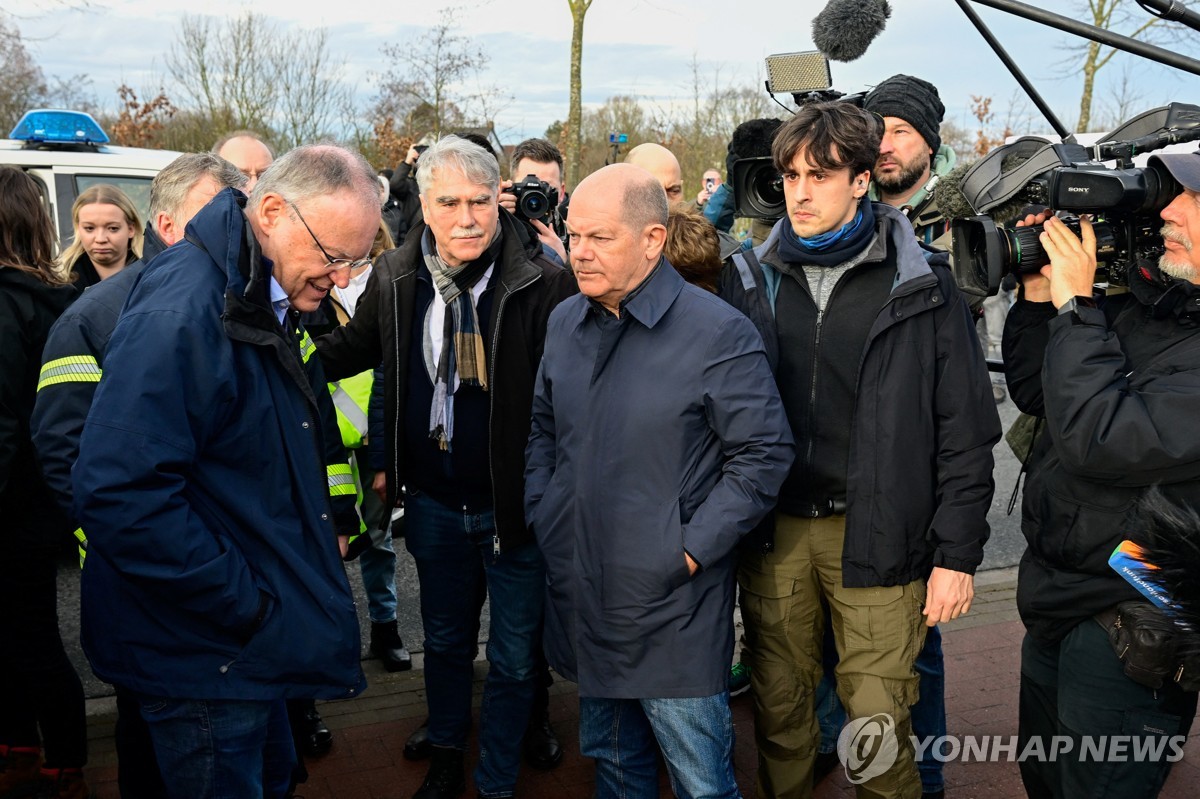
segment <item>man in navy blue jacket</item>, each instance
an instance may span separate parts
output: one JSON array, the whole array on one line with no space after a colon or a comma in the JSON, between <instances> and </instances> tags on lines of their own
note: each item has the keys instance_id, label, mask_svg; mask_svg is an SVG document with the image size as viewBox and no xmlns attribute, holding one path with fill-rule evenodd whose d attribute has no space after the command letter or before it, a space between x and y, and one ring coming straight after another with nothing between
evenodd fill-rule
<instances>
[{"instance_id":1,"label":"man in navy blue jacket","mask_svg":"<svg viewBox=\"0 0 1200 799\"><path fill-rule=\"evenodd\" d=\"M749 320L710 293L690 285L662 257L668 210L666 193L654 177L636 165L611 165L584 180L576 190L568 220L572 262L582 295L565 300L551 315L536 390L526 472L526 517L546 560L549 587L545 639L547 658L556 671L579 683L581 751L597 761L597 797L658 795L656 749L662 748L677 796L738 797L731 759L733 738L726 683L733 644L734 547L769 511L793 460L792 437L761 339Z\"/></svg>"},{"instance_id":2,"label":"man in navy blue jacket","mask_svg":"<svg viewBox=\"0 0 1200 799\"><path fill-rule=\"evenodd\" d=\"M283 700L290 697L346 698L362 691L357 617L340 556L357 525L352 474L337 439L332 403L311 340L298 324L298 312L314 310L335 283L345 285L350 268L367 256L380 221L376 178L363 158L337 146L301 147L280 159L255 187L248 202L231 190L222 191L192 221L185 241L165 251L140 276L114 329L73 474L76 516L88 535L89 555L83 575L82 643L97 676L136 692L171 797L284 795L294 757Z\"/></svg>"}]
</instances>

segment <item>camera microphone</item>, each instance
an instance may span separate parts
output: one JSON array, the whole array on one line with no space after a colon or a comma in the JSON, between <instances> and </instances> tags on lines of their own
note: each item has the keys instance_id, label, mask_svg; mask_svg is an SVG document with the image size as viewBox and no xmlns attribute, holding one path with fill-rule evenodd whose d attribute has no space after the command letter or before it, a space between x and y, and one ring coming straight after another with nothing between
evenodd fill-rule
<instances>
[{"instance_id":1,"label":"camera microphone","mask_svg":"<svg viewBox=\"0 0 1200 799\"><path fill-rule=\"evenodd\" d=\"M875 38L881 34L891 13L891 8L885 0L831 0L814 19L812 25L812 38L817 49L831 60L846 62L854 61L863 55Z\"/></svg>"},{"instance_id":2,"label":"camera microphone","mask_svg":"<svg viewBox=\"0 0 1200 799\"><path fill-rule=\"evenodd\" d=\"M939 211L947 219L975 216L978 212L973 208L963 192L963 179L973 164L959 164L939 179L932 192ZM1029 203L1021 198L1012 198L987 211L997 224L1003 225L1017 220L1021 210ZM1002 161L1002 171L1008 173L1020 166L1027 159L1011 154Z\"/></svg>"}]
</instances>

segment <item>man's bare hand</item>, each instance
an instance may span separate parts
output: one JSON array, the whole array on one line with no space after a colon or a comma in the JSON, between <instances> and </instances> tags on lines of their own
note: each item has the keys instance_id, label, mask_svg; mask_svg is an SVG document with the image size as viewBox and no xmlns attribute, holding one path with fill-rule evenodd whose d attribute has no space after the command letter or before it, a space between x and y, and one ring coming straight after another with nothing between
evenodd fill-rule
<instances>
[{"instance_id":1,"label":"man's bare hand","mask_svg":"<svg viewBox=\"0 0 1200 799\"><path fill-rule=\"evenodd\" d=\"M341 535L337 536L340 555L344 559L348 553L349 541L349 536Z\"/></svg>"},{"instance_id":2,"label":"man's bare hand","mask_svg":"<svg viewBox=\"0 0 1200 799\"><path fill-rule=\"evenodd\" d=\"M387 501L387 477L385 471L378 471L374 476L372 484L372 489L385 505Z\"/></svg>"},{"instance_id":3,"label":"man's bare hand","mask_svg":"<svg viewBox=\"0 0 1200 799\"><path fill-rule=\"evenodd\" d=\"M563 265L568 265L567 253L560 238L554 232L550 227L546 225L540 220L529 220L531 224L537 232L539 240L545 245L551 248L559 257Z\"/></svg>"},{"instance_id":4,"label":"man's bare hand","mask_svg":"<svg viewBox=\"0 0 1200 799\"><path fill-rule=\"evenodd\" d=\"M685 552L685 558L689 571L689 576L694 576L699 570L699 565L689 554Z\"/></svg>"},{"instance_id":5,"label":"man's bare hand","mask_svg":"<svg viewBox=\"0 0 1200 799\"><path fill-rule=\"evenodd\" d=\"M927 582L927 594L923 613L926 617L926 625L932 627L940 623L955 619L969 611L974 596L972 575L939 567L934 567Z\"/></svg>"},{"instance_id":6,"label":"man's bare hand","mask_svg":"<svg viewBox=\"0 0 1200 799\"><path fill-rule=\"evenodd\" d=\"M511 213L516 214L516 196L509 191L513 185L513 180L506 180L501 182L499 188L500 192L498 197L499 205Z\"/></svg>"},{"instance_id":7,"label":"man's bare hand","mask_svg":"<svg viewBox=\"0 0 1200 799\"><path fill-rule=\"evenodd\" d=\"M1056 308L1060 307L1074 296L1092 296L1096 267L1096 238L1092 224L1086 216L1080 219L1081 236L1076 236L1062 220L1053 217L1046 220L1040 240L1050 258L1050 266L1043 268L1042 273L1050 279L1051 300Z\"/></svg>"}]
</instances>

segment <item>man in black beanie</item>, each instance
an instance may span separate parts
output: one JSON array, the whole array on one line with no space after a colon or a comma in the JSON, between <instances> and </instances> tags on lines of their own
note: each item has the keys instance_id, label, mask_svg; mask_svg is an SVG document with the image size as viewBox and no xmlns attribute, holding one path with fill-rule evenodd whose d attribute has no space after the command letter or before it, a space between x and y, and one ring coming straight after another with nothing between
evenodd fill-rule
<instances>
[{"instance_id":1,"label":"man in black beanie","mask_svg":"<svg viewBox=\"0 0 1200 799\"><path fill-rule=\"evenodd\" d=\"M885 79L866 95L863 108L882 119L884 129L879 156L873 174L871 197L905 211L922 241L949 249L948 223L938 211L930 190L937 176L943 175L954 166L956 157L952 148L942 145L939 130L945 110L935 86L919 78L901 74Z\"/></svg>"}]
</instances>

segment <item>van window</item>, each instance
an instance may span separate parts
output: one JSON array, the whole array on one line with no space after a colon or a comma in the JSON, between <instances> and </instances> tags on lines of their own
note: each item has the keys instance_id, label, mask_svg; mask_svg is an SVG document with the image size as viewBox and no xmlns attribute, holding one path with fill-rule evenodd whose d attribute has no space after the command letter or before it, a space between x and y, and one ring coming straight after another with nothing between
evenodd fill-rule
<instances>
[{"instance_id":1,"label":"van window","mask_svg":"<svg viewBox=\"0 0 1200 799\"><path fill-rule=\"evenodd\" d=\"M153 176L93 175L75 174L76 197L87 189L98 184L106 184L113 185L119 188L129 196L138 212L143 225L146 223L149 208L150 194L150 188Z\"/></svg>"}]
</instances>

